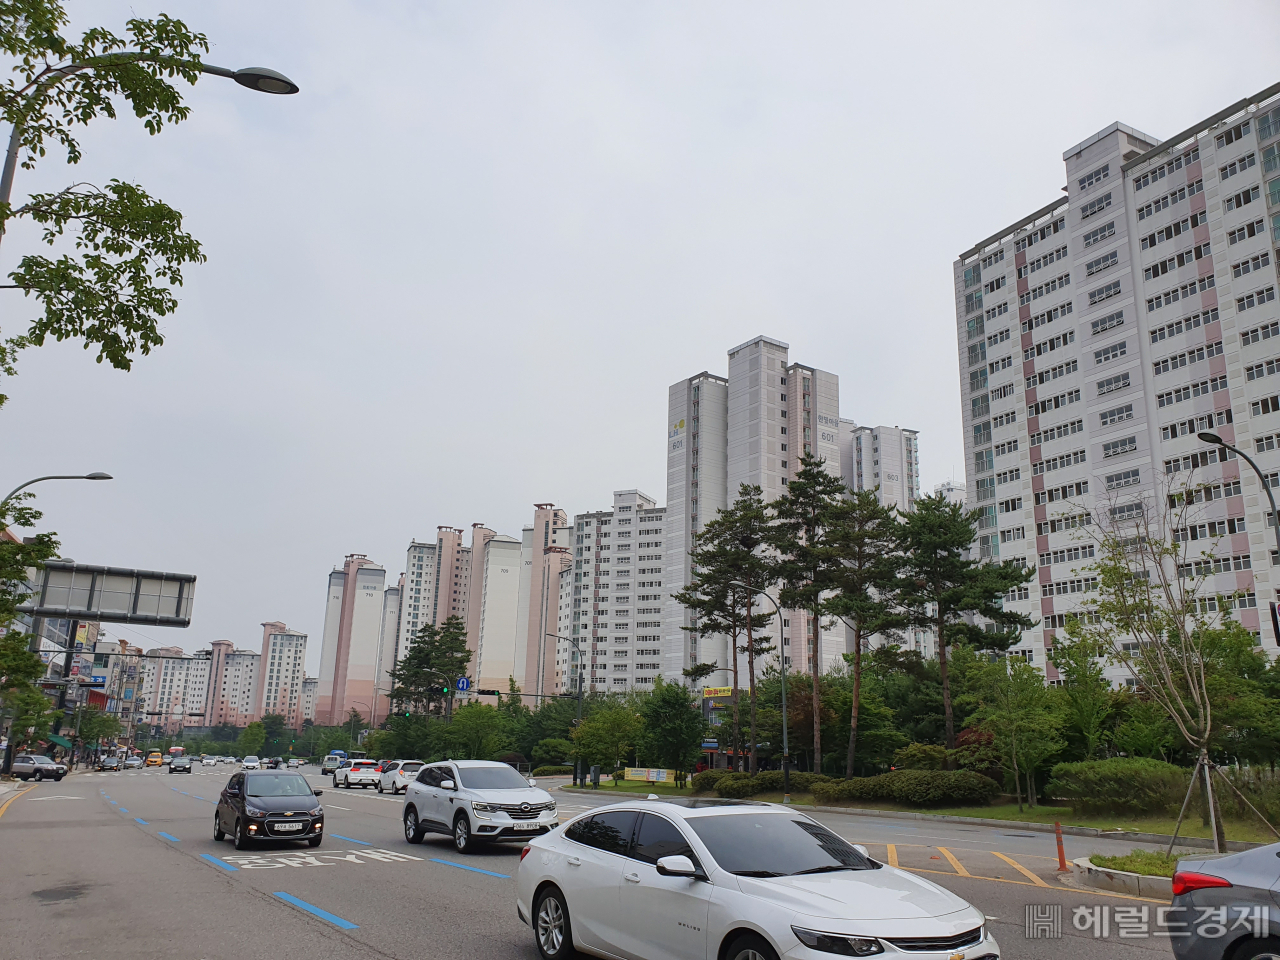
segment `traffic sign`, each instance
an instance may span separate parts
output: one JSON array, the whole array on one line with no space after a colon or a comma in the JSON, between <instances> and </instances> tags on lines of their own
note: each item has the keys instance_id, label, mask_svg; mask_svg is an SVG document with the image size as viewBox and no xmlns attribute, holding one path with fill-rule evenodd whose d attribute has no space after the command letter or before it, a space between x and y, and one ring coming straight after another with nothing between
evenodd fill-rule
<instances>
[{"instance_id":1,"label":"traffic sign","mask_svg":"<svg viewBox=\"0 0 1280 960\"><path fill-rule=\"evenodd\" d=\"M458 690L464 692L470 689L471 681L466 677L459 677L456 684Z\"/></svg>"}]
</instances>

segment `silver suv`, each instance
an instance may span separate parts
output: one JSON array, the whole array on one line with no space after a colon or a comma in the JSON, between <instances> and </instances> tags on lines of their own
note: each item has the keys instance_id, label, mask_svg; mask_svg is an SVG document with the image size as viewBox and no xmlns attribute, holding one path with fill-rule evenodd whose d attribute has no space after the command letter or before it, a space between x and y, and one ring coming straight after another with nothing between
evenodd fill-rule
<instances>
[{"instance_id":1,"label":"silver suv","mask_svg":"<svg viewBox=\"0 0 1280 960\"><path fill-rule=\"evenodd\" d=\"M406 841L419 844L428 831L451 835L458 852L469 852L480 842L522 840L548 832L559 824L555 800L532 779L527 780L508 764L488 761L459 760L427 765L407 787L403 808L403 819Z\"/></svg>"},{"instance_id":2,"label":"silver suv","mask_svg":"<svg viewBox=\"0 0 1280 960\"><path fill-rule=\"evenodd\" d=\"M45 779L52 779L59 782L69 771L66 765L55 761L46 756L25 754L16 756L12 762L12 774L22 780L34 779L38 782Z\"/></svg>"}]
</instances>

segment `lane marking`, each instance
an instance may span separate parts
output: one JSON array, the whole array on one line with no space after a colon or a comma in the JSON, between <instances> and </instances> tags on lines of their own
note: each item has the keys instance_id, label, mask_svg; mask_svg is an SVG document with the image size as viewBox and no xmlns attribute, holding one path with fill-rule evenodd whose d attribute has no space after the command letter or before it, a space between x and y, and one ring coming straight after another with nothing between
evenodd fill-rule
<instances>
[{"instance_id":1,"label":"lane marking","mask_svg":"<svg viewBox=\"0 0 1280 960\"><path fill-rule=\"evenodd\" d=\"M886 844L887 850L887 859L889 866L896 868L900 867L899 866L896 844Z\"/></svg>"},{"instance_id":2,"label":"lane marking","mask_svg":"<svg viewBox=\"0 0 1280 960\"><path fill-rule=\"evenodd\" d=\"M180 842L178 837L172 835L165 832L159 832L157 835L167 840L174 842Z\"/></svg>"},{"instance_id":3,"label":"lane marking","mask_svg":"<svg viewBox=\"0 0 1280 960\"><path fill-rule=\"evenodd\" d=\"M49 796L34 798L33 797L31 802L35 802L47 800L74 800L83 799L82 797L74 796L68 796L56 795L54 796Z\"/></svg>"},{"instance_id":4,"label":"lane marking","mask_svg":"<svg viewBox=\"0 0 1280 960\"><path fill-rule=\"evenodd\" d=\"M110 803L114 805L116 805L116 801L114 800L109 800Z\"/></svg>"},{"instance_id":5,"label":"lane marking","mask_svg":"<svg viewBox=\"0 0 1280 960\"><path fill-rule=\"evenodd\" d=\"M958 875L966 877L972 876L969 872L952 853L947 847L937 846L938 851L942 853Z\"/></svg>"},{"instance_id":6,"label":"lane marking","mask_svg":"<svg viewBox=\"0 0 1280 960\"><path fill-rule=\"evenodd\" d=\"M130 811L121 807L118 807L119 811L126 814Z\"/></svg>"},{"instance_id":7,"label":"lane marking","mask_svg":"<svg viewBox=\"0 0 1280 960\"><path fill-rule=\"evenodd\" d=\"M200 854L202 858L207 860L219 867L230 872L237 872L239 868L229 864L219 858L209 854Z\"/></svg>"},{"instance_id":8,"label":"lane marking","mask_svg":"<svg viewBox=\"0 0 1280 960\"><path fill-rule=\"evenodd\" d=\"M351 813L351 808L340 807L336 805L330 804L333 809L338 809L346 811Z\"/></svg>"},{"instance_id":9,"label":"lane marking","mask_svg":"<svg viewBox=\"0 0 1280 960\"><path fill-rule=\"evenodd\" d=\"M372 844L368 842L362 841L352 838L334 834L328 834L336 839L368 846L372 846Z\"/></svg>"},{"instance_id":10,"label":"lane marking","mask_svg":"<svg viewBox=\"0 0 1280 960\"><path fill-rule=\"evenodd\" d=\"M358 925L344 919L306 902L285 892L275 892L273 895L342 929L347 930L358 929Z\"/></svg>"},{"instance_id":11,"label":"lane marking","mask_svg":"<svg viewBox=\"0 0 1280 960\"><path fill-rule=\"evenodd\" d=\"M34 789L34 785L25 789L15 794L7 800L4 804L0 805L0 816L3 816L4 813L12 803L20 797Z\"/></svg>"},{"instance_id":12,"label":"lane marking","mask_svg":"<svg viewBox=\"0 0 1280 960\"><path fill-rule=\"evenodd\" d=\"M995 851L991 851L993 855L1004 861L1013 867L1033 882L1036 886L1046 887L1051 886L1037 875L1010 857L1002 853Z\"/></svg>"},{"instance_id":13,"label":"lane marking","mask_svg":"<svg viewBox=\"0 0 1280 960\"><path fill-rule=\"evenodd\" d=\"M140 824L147 825L148 822L140 818L134 818L136 822Z\"/></svg>"},{"instance_id":14,"label":"lane marking","mask_svg":"<svg viewBox=\"0 0 1280 960\"><path fill-rule=\"evenodd\" d=\"M473 867L463 864L442 859L434 858L430 858L430 862L447 865L473 872L500 878L511 879L510 875L503 874Z\"/></svg>"}]
</instances>

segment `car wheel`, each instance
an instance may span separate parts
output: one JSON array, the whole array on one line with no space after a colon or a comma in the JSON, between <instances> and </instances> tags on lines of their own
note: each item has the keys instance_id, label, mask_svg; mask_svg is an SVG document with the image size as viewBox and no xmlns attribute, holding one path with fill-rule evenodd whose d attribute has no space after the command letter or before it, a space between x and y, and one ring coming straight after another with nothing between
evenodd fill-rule
<instances>
[{"instance_id":1,"label":"car wheel","mask_svg":"<svg viewBox=\"0 0 1280 960\"><path fill-rule=\"evenodd\" d=\"M474 850L476 844L470 832L469 821L465 814L459 814L454 823L454 841L455 847L459 853L466 853Z\"/></svg>"},{"instance_id":2,"label":"car wheel","mask_svg":"<svg viewBox=\"0 0 1280 960\"><path fill-rule=\"evenodd\" d=\"M222 828L219 815L215 811L214 836L215 841L223 841L226 835Z\"/></svg>"},{"instance_id":3,"label":"car wheel","mask_svg":"<svg viewBox=\"0 0 1280 960\"><path fill-rule=\"evenodd\" d=\"M234 847L238 850L246 850L249 846L249 841L246 835L241 821L237 819L234 830Z\"/></svg>"},{"instance_id":4,"label":"car wheel","mask_svg":"<svg viewBox=\"0 0 1280 960\"><path fill-rule=\"evenodd\" d=\"M565 960L578 956L573 947L570 919L563 893L558 888L550 887L543 892L536 901L533 909L534 917L533 924L538 951L545 960Z\"/></svg>"},{"instance_id":5,"label":"car wheel","mask_svg":"<svg viewBox=\"0 0 1280 960\"><path fill-rule=\"evenodd\" d=\"M743 934L732 943L724 954L725 960L779 960L776 952L763 938L754 934Z\"/></svg>"},{"instance_id":6,"label":"car wheel","mask_svg":"<svg viewBox=\"0 0 1280 960\"><path fill-rule=\"evenodd\" d=\"M323 838L322 836L314 836L316 837L309 838L307 842L310 847L314 848L320 846Z\"/></svg>"},{"instance_id":7,"label":"car wheel","mask_svg":"<svg viewBox=\"0 0 1280 960\"><path fill-rule=\"evenodd\" d=\"M43 775L41 771L37 770L34 775L35 782L42 782L43 778Z\"/></svg>"},{"instance_id":8,"label":"car wheel","mask_svg":"<svg viewBox=\"0 0 1280 960\"><path fill-rule=\"evenodd\" d=\"M1233 960L1272 960L1272 958L1280 958L1280 939L1273 938L1263 938L1252 942L1246 941L1235 951Z\"/></svg>"},{"instance_id":9,"label":"car wheel","mask_svg":"<svg viewBox=\"0 0 1280 960\"><path fill-rule=\"evenodd\" d=\"M406 810L404 816L404 829L406 841L411 844L421 844L425 832L421 825L415 807L409 806Z\"/></svg>"},{"instance_id":10,"label":"car wheel","mask_svg":"<svg viewBox=\"0 0 1280 960\"><path fill-rule=\"evenodd\" d=\"M376 785L376 790L380 795L384 792L381 780L380 779Z\"/></svg>"},{"instance_id":11,"label":"car wheel","mask_svg":"<svg viewBox=\"0 0 1280 960\"><path fill-rule=\"evenodd\" d=\"M55 782L60 782L63 777L63 775L59 775L55 777Z\"/></svg>"}]
</instances>

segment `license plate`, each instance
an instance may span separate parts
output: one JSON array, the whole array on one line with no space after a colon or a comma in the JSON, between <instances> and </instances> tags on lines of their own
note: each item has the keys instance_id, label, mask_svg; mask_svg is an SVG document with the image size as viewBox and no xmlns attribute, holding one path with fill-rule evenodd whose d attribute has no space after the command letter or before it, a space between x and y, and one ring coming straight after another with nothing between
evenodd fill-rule
<instances>
[{"instance_id":1,"label":"license plate","mask_svg":"<svg viewBox=\"0 0 1280 960\"><path fill-rule=\"evenodd\" d=\"M305 825L300 822L292 823L279 823L271 825L273 832L290 832L301 831Z\"/></svg>"},{"instance_id":2,"label":"license plate","mask_svg":"<svg viewBox=\"0 0 1280 960\"><path fill-rule=\"evenodd\" d=\"M518 822L512 825L516 831L534 831L538 830L540 825L535 822Z\"/></svg>"}]
</instances>

